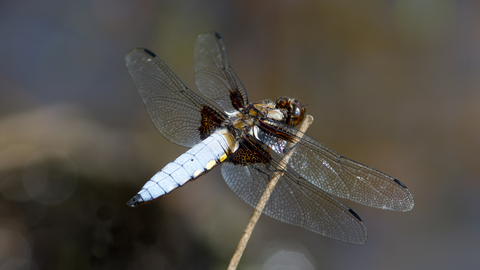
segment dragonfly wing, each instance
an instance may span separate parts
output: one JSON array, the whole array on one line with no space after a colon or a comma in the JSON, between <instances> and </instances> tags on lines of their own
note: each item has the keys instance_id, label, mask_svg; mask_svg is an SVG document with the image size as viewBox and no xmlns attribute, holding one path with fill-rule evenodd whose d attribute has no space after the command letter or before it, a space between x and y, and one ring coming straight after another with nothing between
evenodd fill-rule
<instances>
[{"instance_id":1,"label":"dragonfly wing","mask_svg":"<svg viewBox=\"0 0 480 270\"><path fill-rule=\"evenodd\" d=\"M247 92L236 74L230 65L223 40L219 34L215 32L208 32L198 36L195 47L195 56L194 60L195 74L195 79L197 86L202 94L208 98L214 101L224 110L229 112L244 107L248 102Z\"/></svg>"},{"instance_id":2,"label":"dragonfly wing","mask_svg":"<svg viewBox=\"0 0 480 270\"><path fill-rule=\"evenodd\" d=\"M137 48L130 51L126 57L126 62L129 72L146 107L148 113L157 130L166 138L172 142L182 146L191 147L195 145L201 141L201 132L199 129L203 120L205 119L205 110L208 109L209 115L214 115L221 119L225 118L224 114L218 111L204 99L186 87L181 81L167 66L164 62L147 49Z\"/></svg>"}]
</instances>

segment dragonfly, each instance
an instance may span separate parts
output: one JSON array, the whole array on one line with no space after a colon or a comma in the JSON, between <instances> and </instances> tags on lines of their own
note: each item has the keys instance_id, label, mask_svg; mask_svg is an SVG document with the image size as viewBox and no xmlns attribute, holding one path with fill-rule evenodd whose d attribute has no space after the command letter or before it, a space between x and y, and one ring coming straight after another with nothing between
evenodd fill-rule
<instances>
[{"instance_id":1,"label":"dragonfly","mask_svg":"<svg viewBox=\"0 0 480 270\"><path fill-rule=\"evenodd\" d=\"M343 198L366 206L393 211L410 211L414 205L413 195L405 184L392 176L342 156L322 143L295 129L305 117L306 109L299 100L287 97L280 97L276 101L266 100L256 103L249 103L246 89L230 64L223 39L217 32L208 32L197 36L194 59L195 81L199 91L204 97L186 87L164 62L148 49L135 48L126 55L126 65L136 87L157 130L170 142L190 149L155 174L126 205L135 207L159 198L208 172L221 163L221 173L229 188L246 203L255 208L270 179L278 170L282 173L262 213L282 222L300 227L321 235L349 243L360 244L365 243L367 238L366 226L358 214L337 198ZM286 155L291 155L287 163L282 161Z\"/></svg>"}]
</instances>

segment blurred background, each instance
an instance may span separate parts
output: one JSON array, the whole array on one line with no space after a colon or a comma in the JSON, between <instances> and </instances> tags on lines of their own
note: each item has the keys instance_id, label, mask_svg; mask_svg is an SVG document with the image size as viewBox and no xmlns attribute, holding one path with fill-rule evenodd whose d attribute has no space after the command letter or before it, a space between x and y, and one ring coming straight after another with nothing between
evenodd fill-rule
<instances>
[{"instance_id":1,"label":"blurred background","mask_svg":"<svg viewBox=\"0 0 480 270\"><path fill-rule=\"evenodd\" d=\"M150 204L137 208L128 208L125 204L151 176L186 150L167 141L156 131L125 67L124 55L133 47L146 47L156 53L190 88L194 89L193 50L197 35L206 31L217 31L223 36L232 66L247 88L251 102L291 95L307 104L307 112L316 119L307 133L344 155L394 176L406 184L414 194L415 206L412 211L403 213L378 210L347 202L364 220L369 232L369 241L364 245L345 244L262 216L240 263L240 269L472 269L480 264L480 40L480 1L439 1L203 1L51 0L47 1L1 1L0 7L0 269L225 269L252 212L224 183L219 168Z\"/></svg>"}]
</instances>

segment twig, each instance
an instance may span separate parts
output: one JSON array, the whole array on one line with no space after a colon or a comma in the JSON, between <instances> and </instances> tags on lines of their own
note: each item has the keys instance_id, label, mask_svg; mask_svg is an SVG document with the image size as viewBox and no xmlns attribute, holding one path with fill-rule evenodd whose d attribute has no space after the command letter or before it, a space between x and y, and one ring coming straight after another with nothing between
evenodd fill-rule
<instances>
[{"instance_id":1,"label":"twig","mask_svg":"<svg viewBox=\"0 0 480 270\"><path fill-rule=\"evenodd\" d=\"M270 181L262 195L248 223L243 235L238 244L227 270L235 270L237 267L241 257L242 256L254 228L260 216L280 177L283 176L285 167L293 153L294 153L295 149L292 149L281 161L276 171L272 176ZM306 131L313 121L313 116L307 115L299 129L300 133L298 137L301 137ZM298 141L298 139L293 142L294 146Z\"/></svg>"}]
</instances>

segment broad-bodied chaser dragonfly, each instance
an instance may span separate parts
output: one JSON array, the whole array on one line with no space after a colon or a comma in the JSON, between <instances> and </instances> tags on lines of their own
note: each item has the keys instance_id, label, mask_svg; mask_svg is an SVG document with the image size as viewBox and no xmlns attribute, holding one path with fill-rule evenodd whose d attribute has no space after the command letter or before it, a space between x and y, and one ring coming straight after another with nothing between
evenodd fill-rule
<instances>
[{"instance_id":1,"label":"broad-bodied chaser dragonfly","mask_svg":"<svg viewBox=\"0 0 480 270\"><path fill-rule=\"evenodd\" d=\"M127 204L133 207L156 199L213 169L216 165L223 163L221 173L229 187L244 201L251 206L255 207L272 175L282 167L283 173L263 211L266 215L283 222L301 227L319 234L346 242L360 244L366 241L366 228L361 218L350 208L334 197L341 197L370 207L398 211L410 211L414 205L413 195L402 182L384 173L344 157L311 137L299 133L294 127L304 119L305 109L298 100L282 97L274 102L267 100L257 103L249 103L246 90L230 65L223 40L218 33L210 32L199 35L196 42L194 64L196 84L201 94L216 103L217 107L186 87L176 75L151 51L141 48L134 49L126 55L126 64L150 117L158 131L167 139L176 144L191 148L152 177ZM282 163L282 157L293 151L287 165ZM294 140L299 142L292 147Z\"/></svg>"}]
</instances>

